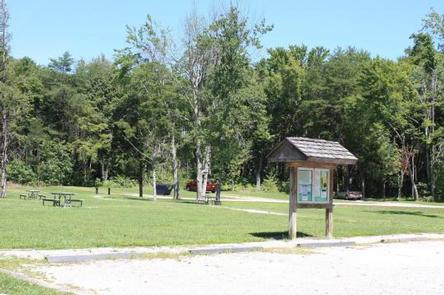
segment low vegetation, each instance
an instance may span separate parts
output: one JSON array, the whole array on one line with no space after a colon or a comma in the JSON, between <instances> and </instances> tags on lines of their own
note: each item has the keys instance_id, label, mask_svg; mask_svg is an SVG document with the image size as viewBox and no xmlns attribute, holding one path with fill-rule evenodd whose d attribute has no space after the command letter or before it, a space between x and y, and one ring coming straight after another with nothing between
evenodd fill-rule
<instances>
[{"instance_id":1,"label":"low vegetation","mask_svg":"<svg viewBox=\"0 0 444 295\"><path fill-rule=\"evenodd\" d=\"M24 295L22 294L31 295L64 295L62 294L68 295L68 293L64 293L49 289L33 284L27 282L13 277L7 274L0 272L0 292L5 294L12 295Z\"/></svg>"},{"instance_id":2,"label":"low vegetation","mask_svg":"<svg viewBox=\"0 0 444 295\"><path fill-rule=\"evenodd\" d=\"M0 245L1 249L22 248L51 249L58 248L114 247L143 246L181 245L259 241L271 238L286 238L288 203L238 202L223 200L223 206L210 206L197 204L188 198L183 200L161 199L154 201L150 198L138 198L136 190L122 189L115 189L110 197L103 193L95 196L93 188L57 187L47 187L42 190L47 194L51 191L71 191L76 193L76 198L81 198L85 200L84 206L80 208L43 207L39 200L18 200L19 193L24 191L25 187L13 187L10 196L2 201L2 213L0 217L0 230L2 234ZM335 210L335 237L405 233L434 232L444 232L444 208L430 209L381 208L369 207L347 207L337 206ZM304 209L299 211L299 225L300 235L307 236L323 237L324 223L324 211ZM256 214L231 209L254 209L282 213L282 215Z\"/></svg>"}]
</instances>

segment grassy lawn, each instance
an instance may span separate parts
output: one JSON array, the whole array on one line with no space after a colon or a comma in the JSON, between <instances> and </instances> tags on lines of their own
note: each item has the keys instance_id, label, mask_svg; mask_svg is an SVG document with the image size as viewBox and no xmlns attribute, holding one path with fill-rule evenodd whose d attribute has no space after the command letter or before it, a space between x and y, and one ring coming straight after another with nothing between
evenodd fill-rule
<instances>
[{"instance_id":1,"label":"grassy lawn","mask_svg":"<svg viewBox=\"0 0 444 295\"><path fill-rule=\"evenodd\" d=\"M225 194L226 195L230 196L231 195L243 197L243 196L250 197L255 197L266 198L282 200L288 200L288 193L282 192L269 192L257 191L259 192L253 191L226 191Z\"/></svg>"},{"instance_id":2,"label":"grassy lawn","mask_svg":"<svg viewBox=\"0 0 444 295\"><path fill-rule=\"evenodd\" d=\"M14 278L10 276L0 272L0 293L11 295L21 295L25 294L30 295L55 295L68 294L66 293L62 293L52 290L48 289L20 280Z\"/></svg>"},{"instance_id":3,"label":"grassy lawn","mask_svg":"<svg viewBox=\"0 0 444 295\"><path fill-rule=\"evenodd\" d=\"M0 230L1 234L0 248L72 248L118 246L149 246L238 242L259 240L263 238L252 235L259 231L285 231L285 218L277 216L260 216L221 209L203 205L197 205L186 201L178 202L167 200L159 200L155 202L149 199L114 194L109 198L96 198L92 188L50 187L42 190L46 193L52 191L68 191L75 192L77 197L85 200L84 207L80 208L69 208L43 207L40 201L34 200L19 200L18 195L25 188L12 188L7 199L0 201Z\"/></svg>"},{"instance_id":4,"label":"grassy lawn","mask_svg":"<svg viewBox=\"0 0 444 295\"><path fill-rule=\"evenodd\" d=\"M21 248L37 248L41 249L66 248L177 245L258 241L269 238L285 236L287 228L287 216L255 214L231 210L223 207L248 208L287 213L288 204L237 202L224 202L222 208L195 204L189 201L159 200L155 202L147 198L143 199L135 198L136 190L114 189L111 198L103 195L96 197L93 188L59 187L50 187L42 189L47 195L52 191L66 191L75 192L77 198L85 199L84 208L65 208L43 207L39 200L18 200L18 194L26 189L22 187L12 187L7 199L0 200L0 249ZM336 207L335 212L335 236L342 237L360 235L372 235L402 233L433 232L444 232L444 209L415 209L356 207ZM298 229L305 235L323 237L324 212L320 210L311 210L305 209L299 211Z\"/></svg>"},{"instance_id":5,"label":"grassy lawn","mask_svg":"<svg viewBox=\"0 0 444 295\"><path fill-rule=\"evenodd\" d=\"M336 237L346 237L366 235L379 235L403 233L440 232L444 232L444 208L411 208L356 206L336 206L334 210L334 233ZM324 210L320 209L298 209L298 229L308 235L321 236L323 235ZM240 202L224 202L224 206L235 208L254 209L287 214L289 205L280 203L262 203Z\"/></svg>"}]
</instances>

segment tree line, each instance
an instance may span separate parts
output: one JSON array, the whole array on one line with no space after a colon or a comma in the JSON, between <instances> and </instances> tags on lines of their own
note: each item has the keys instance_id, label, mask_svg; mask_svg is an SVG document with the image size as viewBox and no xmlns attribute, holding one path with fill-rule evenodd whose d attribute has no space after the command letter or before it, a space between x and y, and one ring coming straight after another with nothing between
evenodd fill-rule
<instances>
[{"instance_id":1,"label":"tree line","mask_svg":"<svg viewBox=\"0 0 444 295\"><path fill-rule=\"evenodd\" d=\"M268 188L286 190L288 173L284 166L267 163L266 155L278 142L288 136L301 136L339 141L359 158L357 166L338 168L336 190L362 190L367 197L402 197L444 199L444 70L444 16L432 10L424 19L423 28L411 35L411 45L397 61L371 56L367 51L351 48L330 50L324 47L309 48L303 45L267 49L268 55L257 61L252 59L252 51L261 48L261 37L273 29L263 21L254 23L234 5L208 19L192 13L186 17L182 41L172 39L169 30L159 25L149 16L141 27L127 27L127 47L117 50L113 61L100 56L90 61L75 61L68 52L51 60L47 66L38 65L30 58L15 58L9 55L8 14L5 0L0 0L0 196L6 196L7 180L20 183L77 185L90 186L112 180L122 184L135 180L139 185L141 197L145 182L152 182L153 189L159 181L174 183L175 197L179 197L179 179L191 178L197 179L197 197L203 197L208 178L219 179L227 186L250 185L258 190Z\"/></svg>"}]
</instances>

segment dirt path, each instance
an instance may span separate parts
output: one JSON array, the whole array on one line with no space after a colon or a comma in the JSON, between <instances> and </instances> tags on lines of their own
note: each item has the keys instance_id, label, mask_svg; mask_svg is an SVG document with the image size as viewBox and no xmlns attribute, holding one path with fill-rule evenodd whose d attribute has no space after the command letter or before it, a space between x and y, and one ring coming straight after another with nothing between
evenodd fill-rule
<instances>
[{"instance_id":1,"label":"dirt path","mask_svg":"<svg viewBox=\"0 0 444 295\"><path fill-rule=\"evenodd\" d=\"M444 263L444 242L440 241L372 245L368 247L356 247L348 248L342 247L317 249L312 252L280 253L259 252L185 257L173 259L111 260L79 264L53 265L34 268L60 284L75 286L100 294L191 294L195 295L242 294L322 294L341 295L346 294L365 295L384 294L399 295L418 294L439 295L444 291Z\"/></svg>"},{"instance_id":2,"label":"dirt path","mask_svg":"<svg viewBox=\"0 0 444 295\"><path fill-rule=\"evenodd\" d=\"M416 203L391 202L389 201L385 202L365 201L355 201L335 200L334 203L337 206L359 206L382 207L388 207L411 208L427 208L444 209L444 205L431 205ZM222 201L229 202L251 202L274 203L288 203L288 200L283 200L270 198L249 196L227 195L222 195ZM171 196L158 196L157 199L171 199ZM195 198L183 197L182 200L195 200ZM135 197L139 195L132 193L130 194L126 194L124 195ZM144 196L152 198L152 195L146 195Z\"/></svg>"}]
</instances>

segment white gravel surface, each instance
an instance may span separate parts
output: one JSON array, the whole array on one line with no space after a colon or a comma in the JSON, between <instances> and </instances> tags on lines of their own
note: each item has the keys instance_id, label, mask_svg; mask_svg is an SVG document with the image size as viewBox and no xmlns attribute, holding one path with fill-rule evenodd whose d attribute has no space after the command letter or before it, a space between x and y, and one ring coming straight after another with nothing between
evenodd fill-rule
<instances>
[{"instance_id":1,"label":"white gravel surface","mask_svg":"<svg viewBox=\"0 0 444 295\"><path fill-rule=\"evenodd\" d=\"M440 295L444 294L444 241L430 241L371 245L348 248L340 247L315 249L313 253L303 254L282 254L263 252L256 252L236 254L224 254L208 256L191 256L174 259L150 259L101 261L79 264L56 265L34 268L42 272L50 279L60 284L75 286L99 294L183 294L204 295L253 294L338 294L368 295L381 294L400 295L417 294Z\"/></svg>"}]
</instances>

